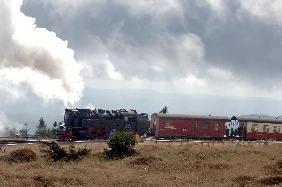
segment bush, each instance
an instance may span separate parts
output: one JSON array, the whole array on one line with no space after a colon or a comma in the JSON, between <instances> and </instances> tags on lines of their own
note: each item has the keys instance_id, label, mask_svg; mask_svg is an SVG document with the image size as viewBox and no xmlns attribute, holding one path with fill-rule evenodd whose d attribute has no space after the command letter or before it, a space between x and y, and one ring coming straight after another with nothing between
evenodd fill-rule
<instances>
[{"instance_id":1,"label":"bush","mask_svg":"<svg viewBox=\"0 0 282 187\"><path fill-rule=\"evenodd\" d=\"M267 186L273 185L277 185L282 183L282 176L269 176L264 178L263 178L259 180L260 183Z\"/></svg>"},{"instance_id":2,"label":"bush","mask_svg":"<svg viewBox=\"0 0 282 187\"><path fill-rule=\"evenodd\" d=\"M134 148L136 144L136 140L135 140L134 136L128 133L123 131L119 131L114 133L112 138L111 138L107 144L108 145L110 149L106 149L105 148L104 153L107 158L114 159L123 158L127 156L130 156L136 153L135 149Z\"/></svg>"},{"instance_id":3,"label":"bush","mask_svg":"<svg viewBox=\"0 0 282 187\"><path fill-rule=\"evenodd\" d=\"M69 147L68 159L69 158L71 160L78 160L84 157L89 155L90 153L90 149L84 148L80 149L82 148L76 149L75 146L74 147L73 145Z\"/></svg>"},{"instance_id":4,"label":"bush","mask_svg":"<svg viewBox=\"0 0 282 187\"><path fill-rule=\"evenodd\" d=\"M35 152L30 149L26 148L22 148L24 149L19 149L14 151L10 153L8 160L11 162L29 162L37 159L37 156Z\"/></svg>"},{"instance_id":5,"label":"bush","mask_svg":"<svg viewBox=\"0 0 282 187\"><path fill-rule=\"evenodd\" d=\"M233 179L233 181L239 184L239 186L243 187L248 185L252 183L255 179L254 177L248 176L240 176Z\"/></svg>"},{"instance_id":6,"label":"bush","mask_svg":"<svg viewBox=\"0 0 282 187\"><path fill-rule=\"evenodd\" d=\"M46 142L42 143L41 151L45 154L45 156L48 160L55 161L65 160L64 161L78 160L90 154L90 149L85 148L81 149L76 149L75 146L72 145L70 146L68 152L57 143L53 141L54 142Z\"/></svg>"},{"instance_id":7,"label":"bush","mask_svg":"<svg viewBox=\"0 0 282 187\"><path fill-rule=\"evenodd\" d=\"M48 160L55 161L61 160L67 157L67 155L66 151L55 142L43 142L41 147L41 152L43 152L45 158L46 157Z\"/></svg>"}]
</instances>

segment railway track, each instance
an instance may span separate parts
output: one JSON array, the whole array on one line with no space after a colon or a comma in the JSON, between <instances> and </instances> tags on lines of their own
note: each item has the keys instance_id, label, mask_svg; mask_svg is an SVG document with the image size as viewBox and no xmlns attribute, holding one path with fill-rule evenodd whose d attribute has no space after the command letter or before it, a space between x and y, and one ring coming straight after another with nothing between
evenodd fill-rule
<instances>
[{"instance_id":1,"label":"railway track","mask_svg":"<svg viewBox=\"0 0 282 187\"><path fill-rule=\"evenodd\" d=\"M187 142L203 144L216 143L228 143L247 144L258 144L277 143L282 143L281 141L249 141L229 140L204 140L184 139L161 139L147 138L142 142L155 143L166 143L164 142L171 143L183 143ZM19 138L14 138L0 137L0 146L2 146L6 145L11 146L21 144L34 144L44 142L48 142L55 141L57 140L47 139L39 139ZM70 141L57 141L61 144L68 144L72 143L76 144L91 143L106 143L107 141L108 140L104 140L98 139L100 140L90 140Z\"/></svg>"}]
</instances>

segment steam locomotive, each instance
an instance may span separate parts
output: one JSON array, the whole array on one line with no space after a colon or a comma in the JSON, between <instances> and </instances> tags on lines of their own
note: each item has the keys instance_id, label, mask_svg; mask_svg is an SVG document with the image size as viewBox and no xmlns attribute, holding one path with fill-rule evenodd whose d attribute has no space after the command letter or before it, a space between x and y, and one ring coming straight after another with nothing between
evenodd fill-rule
<instances>
[{"instance_id":1,"label":"steam locomotive","mask_svg":"<svg viewBox=\"0 0 282 187\"><path fill-rule=\"evenodd\" d=\"M74 140L97 139L106 139L110 137L113 132L118 131L125 131L133 133L142 134L147 133L149 128L149 123L148 114L144 113L139 113L135 110L128 111L124 109L116 110L109 110L97 109L93 110L89 109L65 109L64 122L63 128L59 134L59 140Z\"/></svg>"}]
</instances>

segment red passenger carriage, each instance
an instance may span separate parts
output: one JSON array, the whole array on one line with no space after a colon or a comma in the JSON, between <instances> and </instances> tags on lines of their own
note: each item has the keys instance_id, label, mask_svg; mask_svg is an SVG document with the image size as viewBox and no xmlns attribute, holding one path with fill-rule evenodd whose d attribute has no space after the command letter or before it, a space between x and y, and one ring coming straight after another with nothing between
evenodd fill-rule
<instances>
[{"instance_id":1,"label":"red passenger carriage","mask_svg":"<svg viewBox=\"0 0 282 187\"><path fill-rule=\"evenodd\" d=\"M191 138L214 139L221 139L225 137L225 123L230 121L228 117L224 116L206 116L190 115L170 114L154 113L151 118L151 127L154 131L156 138Z\"/></svg>"},{"instance_id":2,"label":"red passenger carriage","mask_svg":"<svg viewBox=\"0 0 282 187\"><path fill-rule=\"evenodd\" d=\"M274 140L281 141L282 139L282 119L260 118L242 117L238 117L237 119L241 127L242 126L244 130L241 136L246 140Z\"/></svg>"}]
</instances>

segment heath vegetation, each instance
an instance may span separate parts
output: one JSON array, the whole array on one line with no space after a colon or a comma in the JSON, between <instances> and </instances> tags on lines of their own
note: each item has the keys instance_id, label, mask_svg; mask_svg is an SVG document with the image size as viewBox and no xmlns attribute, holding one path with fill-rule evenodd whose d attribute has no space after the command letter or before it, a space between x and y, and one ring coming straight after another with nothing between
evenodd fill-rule
<instances>
[{"instance_id":1,"label":"heath vegetation","mask_svg":"<svg viewBox=\"0 0 282 187\"><path fill-rule=\"evenodd\" d=\"M277 143L259 144L255 142L247 143L212 142L208 143L184 142L147 142L137 144L132 147L135 151L129 156L123 156L118 159L100 159L105 150L111 150L106 143L78 143L71 145L64 143L53 143L44 145L48 152L42 151L42 144L23 144L15 146L6 146L2 148L6 151L0 153L1 158L10 156L14 162L4 159L0 159L0 186L225 186L282 186L281 174L282 166L281 162L282 148L282 144ZM25 160L20 157L14 156L16 150L32 150L37 156L28 158L35 158Z\"/></svg>"}]
</instances>

